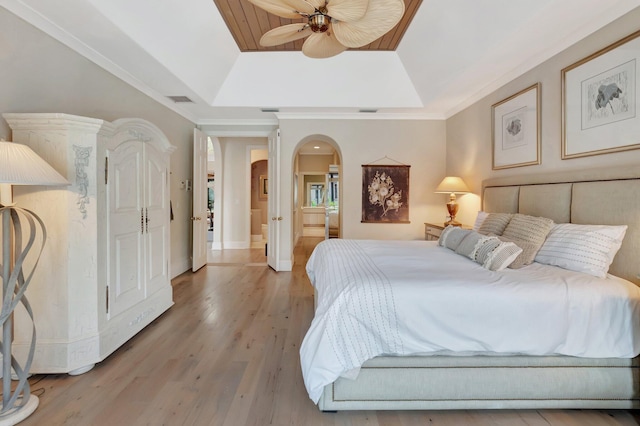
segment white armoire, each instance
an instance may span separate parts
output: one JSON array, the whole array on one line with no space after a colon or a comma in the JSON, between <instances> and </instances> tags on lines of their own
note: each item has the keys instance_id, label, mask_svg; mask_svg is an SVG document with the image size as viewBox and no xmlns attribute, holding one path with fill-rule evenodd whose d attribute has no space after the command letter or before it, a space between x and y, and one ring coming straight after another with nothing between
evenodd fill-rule
<instances>
[{"instance_id":1,"label":"white armoire","mask_svg":"<svg viewBox=\"0 0 640 426\"><path fill-rule=\"evenodd\" d=\"M173 305L169 271L169 229L170 215L169 192L169 155L175 148L155 125L140 119L123 119L112 122L65 114L32 114L12 113L2 115L12 129L12 140L29 146L70 181L71 185L65 188L41 187L14 187L14 200L18 206L32 210L42 218L47 230L47 242L26 295L33 309L37 337L31 373L62 373L79 374L92 368ZM25 312L16 311L14 350L17 356L24 356L29 348L30 325Z\"/></svg>"}]
</instances>

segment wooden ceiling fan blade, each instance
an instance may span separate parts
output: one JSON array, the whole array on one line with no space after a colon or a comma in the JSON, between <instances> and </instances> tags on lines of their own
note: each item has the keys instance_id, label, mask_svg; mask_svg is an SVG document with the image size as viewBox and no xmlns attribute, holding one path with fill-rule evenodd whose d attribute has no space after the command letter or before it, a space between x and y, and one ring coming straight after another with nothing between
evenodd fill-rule
<instances>
[{"instance_id":1,"label":"wooden ceiling fan blade","mask_svg":"<svg viewBox=\"0 0 640 426\"><path fill-rule=\"evenodd\" d=\"M369 0L331 0L327 5L327 14L338 21L347 22L353 22L362 19L368 9Z\"/></svg>"},{"instance_id":2,"label":"wooden ceiling fan blade","mask_svg":"<svg viewBox=\"0 0 640 426\"><path fill-rule=\"evenodd\" d=\"M304 0L248 0L249 2L266 11L273 14L284 18L295 19L299 19L302 14L312 14L315 10L314 6Z\"/></svg>"},{"instance_id":3,"label":"wooden ceiling fan blade","mask_svg":"<svg viewBox=\"0 0 640 426\"><path fill-rule=\"evenodd\" d=\"M338 41L331 30L321 33L312 33L302 46L302 52L307 56L313 58L326 58L334 56L348 49Z\"/></svg>"},{"instance_id":4,"label":"wooden ceiling fan blade","mask_svg":"<svg viewBox=\"0 0 640 426\"><path fill-rule=\"evenodd\" d=\"M320 9L321 7L325 6L326 2L325 0L304 0L316 9Z\"/></svg>"},{"instance_id":5,"label":"wooden ceiling fan blade","mask_svg":"<svg viewBox=\"0 0 640 426\"><path fill-rule=\"evenodd\" d=\"M267 47L274 46L290 42L309 36L312 32L306 23L298 23L294 24L290 24L278 27L271 30L266 33L261 37L260 42L261 45Z\"/></svg>"},{"instance_id":6,"label":"wooden ceiling fan blade","mask_svg":"<svg viewBox=\"0 0 640 426\"><path fill-rule=\"evenodd\" d=\"M405 6L403 0L369 0L369 6L366 13L360 20L353 22L333 22L332 25L336 37L340 43L348 47L355 48L363 46L372 42L392 29L400 20L404 14Z\"/></svg>"}]
</instances>

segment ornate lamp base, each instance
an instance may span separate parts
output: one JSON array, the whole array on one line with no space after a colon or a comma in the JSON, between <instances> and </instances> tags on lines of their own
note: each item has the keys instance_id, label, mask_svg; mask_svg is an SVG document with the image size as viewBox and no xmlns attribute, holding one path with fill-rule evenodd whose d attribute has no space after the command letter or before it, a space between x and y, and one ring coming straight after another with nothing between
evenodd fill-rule
<instances>
[{"instance_id":1,"label":"ornate lamp base","mask_svg":"<svg viewBox=\"0 0 640 426\"><path fill-rule=\"evenodd\" d=\"M38 397L30 394L29 373L34 354L36 333L32 310L25 293L33 275L33 270L25 270L23 263L31 249L35 249L32 259L33 263L37 264L46 240L46 230L41 219L31 211L13 206L0 207L0 216L2 220L2 268L1 272L3 305L0 314L0 322L2 330L2 339L0 343L0 349L2 353L2 404L0 408L0 426L14 425L25 419L35 411L39 403ZM31 319L32 325L31 345L24 366L20 365L17 359L13 357L11 350L13 335L13 313L18 304L22 305ZM37 234L41 235L41 246L36 245ZM12 374L18 384L12 385ZM23 233L23 227L27 232Z\"/></svg>"},{"instance_id":2,"label":"ornate lamp base","mask_svg":"<svg viewBox=\"0 0 640 426\"><path fill-rule=\"evenodd\" d=\"M461 223L456 221L455 218L459 208L459 206L456 202L455 198L455 194L451 194L451 200L446 204L450 219L450 220L444 223L445 227L450 225L455 226L461 226Z\"/></svg>"},{"instance_id":3,"label":"ornate lamp base","mask_svg":"<svg viewBox=\"0 0 640 426\"><path fill-rule=\"evenodd\" d=\"M39 398L31 394L27 402L24 406L18 408L14 408L10 410L6 413L0 416L0 426L12 426L22 421L32 414L37 408L39 404ZM20 403L20 399L16 403L18 406Z\"/></svg>"}]
</instances>

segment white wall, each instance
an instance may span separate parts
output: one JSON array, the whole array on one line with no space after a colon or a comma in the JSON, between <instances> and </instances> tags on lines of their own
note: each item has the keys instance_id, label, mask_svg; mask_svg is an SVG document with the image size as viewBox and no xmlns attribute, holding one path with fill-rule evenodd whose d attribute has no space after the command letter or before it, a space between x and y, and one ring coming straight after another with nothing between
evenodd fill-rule
<instances>
[{"instance_id":1,"label":"white wall","mask_svg":"<svg viewBox=\"0 0 640 426\"><path fill-rule=\"evenodd\" d=\"M476 195L480 195L482 180L486 178L527 174L537 174L554 171L576 170L617 165L622 166L636 164L640 161L640 150L630 151L565 160L561 160L561 70L639 29L640 15L640 7L547 61L468 108L447 120L447 172L451 174L463 176ZM492 105L537 82L541 82L541 115L542 163L538 165L492 171L491 110ZM473 223L476 211L480 208L480 196L466 196L459 199L461 210L458 219L464 223Z\"/></svg>"},{"instance_id":2,"label":"white wall","mask_svg":"<svg viewBox=\"0 0 640 426\"><path fill-rule=\"evenodd\" d=\"M132 117L143 118L158 126L177 149L171 156L171 196L174 218L171 224L171 272L173 276L191 268L190 226L191 194L179 188L180 182L192 176L191 154L194 124L161 105L47 35L0 7L0 113L11 112L59 112L113 121L119 118ZM11 132L6 122L0 118L0 137L11 141Z\"/></svg>"},{"instance_id":3,"label":"white wall","mask_svg":"<svg viewBox=\"0 0 640 426\"><path fill-rule=\"evenodd\" d=\"M293 207L292 202L293 156L301 141L310 135L325 135L337 143L342 156L341 178L342 184L342 238L385 239L424 239L424 222L428 220L444 221L446 214L446 196L432 192L445 174L445 122L420 120L383 120L365 119L361 120L295 119L282 118L280 122L281 138L281 215L283 219L281 239L281 261L292 262ZM362 180L361 166L372 162L394 164L394 160L411 166L409 202L410 224L361 224ZM387 156L393 160L376 161Z\"/></svg>"}]
</instances>

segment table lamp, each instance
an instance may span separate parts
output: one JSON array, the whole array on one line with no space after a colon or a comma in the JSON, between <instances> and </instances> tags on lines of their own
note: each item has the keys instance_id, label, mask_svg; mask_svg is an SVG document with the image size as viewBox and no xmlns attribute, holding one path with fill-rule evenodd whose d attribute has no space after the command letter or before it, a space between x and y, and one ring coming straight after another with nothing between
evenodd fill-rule
<instances>
[{"instance_id":1,"label":"table lamp","mask_svg":"<svg viewBox=\"0 0 640 426\"><path fill-rule=\"evenodd\" d=\"M15 206L12 193L12 185L69 185L69 182L26 145L0 140L0 213L2 220L2 262L0 266L2 282L2 308L0 312L0 322L2 329L2 338L0 345L2 356L2 405L0 411L0 425L13 425L25 419L37 408L39 401L37 396L30 394L28 378L35 348L35 323L32 329L31 347L23 367L12 355L11 349L13 337L13 313L18 304L22 304L33 322L33 314L25 292L32 278L46 239L46 231L43 221L31 211ZM18 383L12 392L12 372ZM26 259L33 267L28 271L25 263ZM36 245L38 233L42 242ZM31 248L36 249L27 257Z\"/></svg>"},{"instance_id":2,"label":"table lamp","mask_svg":"<svg viewBox=\"0 0 640 426\"><path fill-rule=\"evenodd\" d=\"M435 191L437 193L450 193L450 201L446 204L450 220L444 223L444 226L452 225L455 226L461 226L461 224L454 219L456 215L459 207L456 201L456 193L468 193L470 191L464 181L459 177L450 176L444 178L442 182L438 186Z\"/></svg>"}]
</instances>

